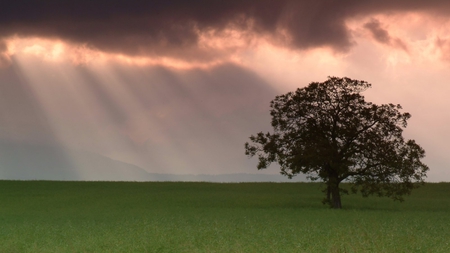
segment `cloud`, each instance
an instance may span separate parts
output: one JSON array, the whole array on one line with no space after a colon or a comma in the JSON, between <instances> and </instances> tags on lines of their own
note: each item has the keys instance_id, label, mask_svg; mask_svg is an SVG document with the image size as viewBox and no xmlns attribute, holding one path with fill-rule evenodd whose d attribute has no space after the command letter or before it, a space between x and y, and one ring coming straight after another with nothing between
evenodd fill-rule
<instances>
[{"instance_id":1,"label":"cloud","mask_svg":"<svg viewBox=\"0 0 450 253\"><path fill-rule=\"evenodd\" d=\"M391 40L391 38L389 34L386 30L382 28L379 21L375 19L373 19L369 22L368 22L363 26L370 31L375 40L376 40L381 43L386 44L390 44Z\"/></svg>"},{"instance_id":2,"label":"cloud","mask_svg":"<svg viewBox=\"0 0 450 253\"><path fill-rule=\"evenodd\" d=\"M11 64L11 60L9 55L7 46L5 42L0 40L0 68L8 66Z\"/></svg>"},{"instance_id":3,"label":"cloud","mask_svg":"<svg viewBox=\"0 0 450 253\"><path fill-rule=\"evenodd\" d=\"M386 29L382 28L381 22L376 19L372 19L372 20L368 22L363 26L368 30L369 30L372 36L377 42L391 46L395 48L401 49L405 51L406 52L408 52L408 48L406 44L400 39L398 38L392 37Z\"/></svg>"},{"instance_id":4,"label":"cloud","mask_svg":"<svg viewBox=\"0 0 450 253\"><path fill-rule=\"evenodd\" d=\"M448 14L450 8L445 0L411 1L369 0L365 1L299 0L264 0L256 1L250 0L210 1L194 0L190 1L178 0L129 1L119 0L113 2L107 1L55 1L49 2L16 0L0 2L0 37L38 37L55 38L96 50L133 56L169 57L188 60L209 61L234 52L241 47L233 46L218 49L202 40L205 34L215 34L225 40L230 31L237 31L244 43L251 46L255 37L263 37L278 45L301 50L320 47L328 47L337 52L347 52L354 44L351 33L346 25L346 20L350 18L384 12L425 11ZM391 39L390 44L400 48L406 48L400 39ZM378 39L383 39L382 30L376 30Z\"/></svg>"},{"instance_id":5,"label":"cloud","mask_svg":"<svg viewBox=\"0 0 450 253\"><path fill-rule=\"evenodd\" d=\"M441 55L441 58L445 61L446 61L450 62L450 39L442 39L438 37L437 39L436 37L435 43L434 43L437 50L440 51Z\"/></svg>"}]
</instances>

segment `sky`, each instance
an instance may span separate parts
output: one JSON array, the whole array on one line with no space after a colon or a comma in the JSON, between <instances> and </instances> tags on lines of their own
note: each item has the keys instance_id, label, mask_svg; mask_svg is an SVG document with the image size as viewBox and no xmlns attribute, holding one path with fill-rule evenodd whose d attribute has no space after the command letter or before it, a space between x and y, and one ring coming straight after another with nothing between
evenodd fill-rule
<instances>
[{"instance_id":1,"label":"sky","mask_svg":"<svg viewBox=\"0 0 450 253\"><path fill-rule=\"evenodd\" d=\"M425 163L430 167L427 182L450 181L450 158L448 154L450 114L447 110L450 106L450 82L450 4L443 0L368 0L364 1L300 0L161 1L38 1L0 1L0 178L27 178L52 179L52 175L63 173L65 178L86 180L103 177L107 171L95 169L114 162L151 173L180 174L280 173L276 164L265 171L258 171L256 158L250 159L245 156L244 144L249 136L260 131L270 131L269 103L276 96L334 76L363 80L372 84L372 88L364 92L367 102L400 104L412 115L404 134L405 138L416 140L426 151Z\"/></svg>"}]
</instances>

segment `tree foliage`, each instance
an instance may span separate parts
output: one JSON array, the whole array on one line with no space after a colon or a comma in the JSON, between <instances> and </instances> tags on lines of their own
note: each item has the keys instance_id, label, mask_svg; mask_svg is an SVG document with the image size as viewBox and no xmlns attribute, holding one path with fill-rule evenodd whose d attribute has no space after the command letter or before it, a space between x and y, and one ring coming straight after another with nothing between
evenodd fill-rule
<instances>
[{"instance_id":1,"label":"tree foliage","mask_svg":"<svg viewBox=\"0 0 450 253\"><path fill-rule=\"evenodd\" d=\"M352 192L360 192L364 196L374 195L391 197L395 200L403 200L402 196L410 193L412 189L424 181L428 167L420 161L425 155L425 151L413 140L405 140L402 135L403 130L407 125L407 120L412 116L408 113L401 113L401 105L387 104L377 105L366 101L361 93L372 86L368 82L344 78L330 77L324 83L314 82L303 88L276 97L270 104L271 110L273 133L259 133L250 137L252 144L245 143L246 155L251 157L257 155L259 159L257 169L264 169L274 162L280 165L281 173L291 178L300 173L307 174L310 180L322 180L326 185L326 201L334 208L341 208L340 183L344 181L352 183Z\"/></svg>"}]
</instances>

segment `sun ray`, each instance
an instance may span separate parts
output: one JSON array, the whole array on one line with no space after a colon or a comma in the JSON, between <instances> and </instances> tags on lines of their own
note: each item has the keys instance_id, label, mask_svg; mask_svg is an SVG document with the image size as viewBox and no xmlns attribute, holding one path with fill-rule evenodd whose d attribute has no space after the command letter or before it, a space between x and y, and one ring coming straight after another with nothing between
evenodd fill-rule
<instances>
[{"instance_id":1,"label":"sun ray","mask_svg":"<svg viewBox=\"0 0 450 253\"><path fill-rule=\"evenodd\" d=\"M47 69L36 59L31 59L27 55L15 54L15 59L23 77L39 105L42 109L45 116L48 121L48 124L56 138L56 146L68 147L70 136L65 118L61 109L67 106L68 99L59 96L61 89L64 89L64 86L54 82L55 75L51 70ZM62 150L66 159L69 163L68 167L76 164L76 163L69 154ZM78 174L77 178L81 179L83 176ZM73 171L74 173L78 173L78 171Z\"/></svg>"},{"instance_id":2,"label":"sun ray","mask_svg":"<svg viewBox=\"0 0 450 253\"><path fill-rule=\"evenodd\" d=\"M447 116L438 114L447 104L445 97L449 88L442 80L446 80L450 53L450 21L418 12L409 14L405 12L353 17L345 21L354 43L348 52L338 53L328 48L296 49L273 42L268 36L230 27L219 30L198 31L198 42L193 51L179 57L167 54L134 56L97 50L85 45L59 39L14 36L6 39L0 56L18 65L35 97L44 111L54 133L61 145L96 152L105 156L145 167L168 168L167 172L183 172L184 167L187 171L195 166L205 168L214 162L202 160L202 152L216 150L218 155L210 155L220 162L220 144L242 137L236 133L242 130L233 125L240 117L233 118L238 100L234 101L232 96L211 92L219 82L215 70L228 64L253 72L263 82L279 93L290 91L314 81L322 81L328 76L346 76L369 81L375 87L366 93L369 100L379 103L397 101L415 115L412 122L419 118L418 126L422 122L450 122ZM430 136L430 142L440 143L438 135L445 136L445 130L434 123L426 128L412 127L407 130L422 136ZM218 92L235 92L238 87L231 84ZM205 53L206 57L195 56L195 50ZM233 83L233 76L220 76ZM385 38L376 37L376 31L383 33ZM223 96L232 101L219 101Z\"/></svg>"}]
</instances>

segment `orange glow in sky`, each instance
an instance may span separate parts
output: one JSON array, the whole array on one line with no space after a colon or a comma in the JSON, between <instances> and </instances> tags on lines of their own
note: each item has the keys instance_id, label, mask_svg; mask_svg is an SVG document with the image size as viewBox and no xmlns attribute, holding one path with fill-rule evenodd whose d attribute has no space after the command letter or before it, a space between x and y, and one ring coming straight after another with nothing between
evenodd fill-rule
<instances>
[{"instance_id":1,"label":"orange glow in sky","mask_svg":"<svg viewBox=\"0 0 450 253\"><path fill-rule=\"evenodd\" d=\"M450 141L447 127L450 123L449 113L443 113L450 105L447 95L450 91L450 70L450 21L445 18L417 13L405 13L377 14L365 17L358 16L345 21L351 33L354 46L348 51L338 53L327 47L300 49L284 46L266 35L239 30L231 26L219 31L213 30L199 31L195 50L208 53L212 57L177 58L173 56L135 56L101 51L60 39L29 37L12 37L5 39L6 50L0 51L0 68L8 57L11 64L16 64L31 91L58 139L64 145L99 153L111 158L144 167L150 158L138 155L151 144L163 150L155 155L163 167L182 170L187 173L205 173L217 163L225 164L230 159L221 157L223 152L211 153L211 159L204 158L203 153L213 150L227 150L227 144L235 140L236 146L230 148L233 158L243 156L243 144L246 140L232 135L238 133L244 135L253 134L252 123L244 113L251 97L264 89L271 95L290 91L314 81L323 81L328 76L347 76L351 78L365 80L374 85L365 95L369 100L378 103L399 103L413 115L406 132L407 136L417 140L429 154L427 158L434 166L443 168L450 165L445 148ZM235 87L233 82L242 77L252 81L251 86L241 94L234 91L244 85L246 81ZM433 181L446 176L450 181L450 174L443 169L429 172ZM260 101L255 97L250 106L263 107L268 116L269 101ZM280 29L278 36L284 35Z\"/></svg>"},{"instance_id":2,"label":"orange glow in sky","mask_svg":"<svg viewBox=\"0 0 450 253\"><path fill-rule=\"evenodd\" d=\"M220 31L210 30L199 32L198 49L210 52L215 52L216 57L205 59L178 59L174 57L160 56L129 56L124 54L104 52L90 48L85 45L78 45L60 40L41 38L27 38L15 37L6 39L7 51L3 53L9 56L16 54L25 54L37 56L48 61L70 61L77 65L82 64L99 63L112 61L123 62L136 65L161 66L179 69L187 69L198 68L205 69L229 62L246 65L251 68L264 69L270 70L285 67L283 63L302 62L306 58L313 58L317 60L317 64L329 63L335 66L354 50L347 53L336 53L326 48L318 48L310 50L299 50L283 48L263 36L257 36L249 31L242 31L232 27ZM371 44L382 49L385 60L389 66L394 66L401 62L407 64L413 61L429 61L448 60L450 53L450 21L420 13L403 13L397 14L383 15L379 14L368 17L358 17L345 22L352 32L355 46L362 45L367 41ZM389 41L379 43L363 25L374 20L380 24L380 28L385 30L390 37Z\"/></svg>"}]
</instances>

